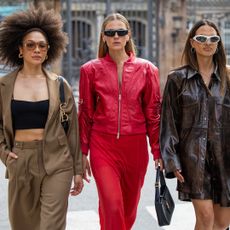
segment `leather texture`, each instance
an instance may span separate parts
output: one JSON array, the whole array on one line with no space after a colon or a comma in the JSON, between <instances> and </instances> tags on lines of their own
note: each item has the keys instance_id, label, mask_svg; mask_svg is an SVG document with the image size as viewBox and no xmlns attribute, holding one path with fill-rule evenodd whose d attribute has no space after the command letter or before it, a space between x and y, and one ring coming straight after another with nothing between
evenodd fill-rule
<instances>
[{"instance_id":1,"label":"leather texture","mask_svg":"<svg viewBox=\"0 0 230 230\"><path fill-rule=\"evenodd\" d=\"M209 88L205 86L200 74L195 70L188 66L184 66L170 73L166 84L163 97L161 119L161 130L160 139L161 151L167 178L174 178L173 172L180 169L185 180L184 184L178 183L178 190L183 193L200 195L198 197L203 197L203 188L205 179L204 174L205 164L207 155L207 146L209 146L209 154L213 155L221 179L220 182L223 193L220 199L222 205L230 205L229 199L230 195L230 143L229 139L230 135L230 90L228 85L222 97L220 90L220 78L218 74L218 69L215 70L210 83Z\"/></svg>"},{"instance_id":2,"label":"leather texture","mask_svg":"<svg viewBox=\"0 0 230 230\"><path fill-rule=\"evenodd\" d=\"M157 218L159 226L161 226L170 225L173 213L175 208L175 204L172 197L170 192L166 184L166 182L164 176L163 171L160 171L160 167L158 167L156 171L156 175L155 192L155 208L157 216Z\"/></svg>"},{"instance_id":3,"label":"leather texture","mask_svg":"<svg viewBox=\"0 0 230 230\"><path fill-rule=\"evenodd\" d=\"M160 112L161 102L159 82L158 69L150 62L146 60L137 58L131 53L129 58L124 64L122 78L122 82L118 83L118 77L116 64L108 54L103 58L97 59L90 61L82 66L80 72L80 89L79 112L80 140L83 153L87 154L89 149L90 135L91 130L94 130L113 135L131 135L147 133L149 138L150 143L155 160L160 158L159 143L159 132Z\"/></svg>"}]
</instances>

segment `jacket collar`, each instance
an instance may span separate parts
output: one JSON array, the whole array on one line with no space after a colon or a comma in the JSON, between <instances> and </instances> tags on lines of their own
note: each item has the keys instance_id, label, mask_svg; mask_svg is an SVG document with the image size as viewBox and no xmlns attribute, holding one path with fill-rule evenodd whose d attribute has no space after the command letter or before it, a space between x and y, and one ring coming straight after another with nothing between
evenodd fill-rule
<instances>
[{"instance_id":1,"label":"jacket collar","mask_svg":"<svg viewBox=\"0 0 230 230\"><path fill-rule=\"evenodd\" d=\"M200 75L199 71L195 69L190 66L188 68L187 78L189 79L192 78L198 74ZM221 81L218 69L218 67L219 66L215 65L214 72L213 71L213 76L216 77L217 80Z\"/></svg>"},{"instance_id":2,"label":"jacket collar","mask_svg":"<svg viewBox=\"0 0 230 230\"><path fill-rule=\"evenodd\" d=\"M125 62L130 62L134 61L135 57L134 53L130 51L128 54L129 57L127 61ZM110 55L109 56L109 52L107 52L105 58L104 56L104 60L111 62L114 62Z\"/></svg>"}]
</instances>

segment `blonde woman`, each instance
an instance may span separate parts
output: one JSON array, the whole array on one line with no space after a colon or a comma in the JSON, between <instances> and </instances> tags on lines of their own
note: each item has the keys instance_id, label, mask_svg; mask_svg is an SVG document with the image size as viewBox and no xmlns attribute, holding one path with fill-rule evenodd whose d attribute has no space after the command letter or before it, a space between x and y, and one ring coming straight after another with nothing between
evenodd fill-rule
<instances>
[{"instance_id":1,"label":"blonde woman","mask_svg":"<svg viewBox=\"0 0 230 230\"><path fill-rule=\"evenodd\" d=\"M126 18L120 14L115 13L108 16L104 21L102 25L98 54L98 58L87 63L81 67L80 86L79 119L81 148L83 153L83 159L85 170L84 178L88 180L87 175L90 171L87 155L90 151L90 162L92 170L97 186L99 198L99 209L101 230L130 230L134 223L136 216L137 208L148 162L148 153L146 135L148 135L151 148L156 164L162 164L158 140L160 116L160 94L158 70L156 66L146 60L135 57L135 48L132 39L130 26Z\"/></svg>"}]
</instances>

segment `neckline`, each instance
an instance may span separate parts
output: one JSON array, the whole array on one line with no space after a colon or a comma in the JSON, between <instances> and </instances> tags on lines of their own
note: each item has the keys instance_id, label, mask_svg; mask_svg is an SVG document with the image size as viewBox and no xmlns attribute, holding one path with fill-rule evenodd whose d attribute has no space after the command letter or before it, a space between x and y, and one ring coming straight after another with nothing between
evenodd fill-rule
<instances>
[{"instance_id":1,"label":"neckline","mask_svg":"<svg viewBox=\"0 0 230 230\"><path fill-rule=\"evenodd\" d=\"M36 101L30 101L26 100L14 99L13 97L12 101L26 103L37 103L46 102L50 100L48 99L47 99Z\"/></svg>"}]
</instances>

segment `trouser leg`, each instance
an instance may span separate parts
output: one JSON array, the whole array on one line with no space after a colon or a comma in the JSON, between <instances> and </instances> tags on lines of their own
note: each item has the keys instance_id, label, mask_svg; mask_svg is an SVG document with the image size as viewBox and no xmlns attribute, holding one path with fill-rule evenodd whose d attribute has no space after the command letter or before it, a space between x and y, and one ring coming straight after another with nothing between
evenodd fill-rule
<instances>
[{"instance_id":1,"label":"trouser leg","mask_svg":"<svg viewBox=\"0 0 230 230\"><path fill-rule=\"evenodd\" d=\"M121 179L121 186L123 198L125 217L126 230L130 230L134 223L136 218L138 204L140 199L141 191L141 189L143 185L148 163L148 155L146 141L144 136L144 139L137 139L135 144L131 145L131 149L127 151L126 150L126 155L128 158L130 167L127 167L123 176Z\"/></svg>"},{"instance_id":2,"label":"trouser leg","mask_svg":"<svg viewBox=\"0 0 230 230\"><path fill-rule=\"evenodd\" d=\"M108 146L108 142L110 142L112 148L113 143L109 140L100 136L94 135L91 137L90 154L90 159L92 171L96 182L99 198L99 211L101 230L126 230L125 227L123 200L121 188L120 183L120 172L115 163L114 165L115 160L111 157L110 152Z\"/></svg>"},{"instance_id":3,"label":"trouser leg","mask_svg":"<svg viewBox=\"0 0 230 230\"><path fill-rule=\"evenodd\" d=\"M125 139L122 145L125 157L124 160L126 167L122 177L121 178L121 186L123 198L124 210L126 230L130 230L134 223L135 222L138 205L140 198L141 193L141 189L143 185L146 172L148 163L148 155L147 144L145 135L135 135L137 136L128 137Z\"/></svg>"},{"instance_id":4,"label":"trouser leg","mask_svg":"<svg viewBox=\"0 0 230 230\"><path fill-rule=\"evenodd\" d=\"M73 177L73 170L69 168L69 170L58 172L54 174L45 176L42 182L41 189L41 217L40 230L64 230L66 226L66 216L68 203L68 199L71 186L71 182Z\"/></svg>"},{"instance_id":5,"label":"trouser leg","mask_svg":"<svg viewBox=\"0 0 230 230\"><path fill-rule=\"evenodd\" d=\"M42 168L40 168L39 159L41 152L41 148L40 150L41 142L27 143L30 146L23 145L23 142L17 142L14 147L12 151L18 155L18 159L8 159L7 164L9 175L8 203L9 205L9 218L12 230L40 230L40 191L41 175L44 175L44 172Z\"/></svg>"},{"instance_id":6,"label":"trouser leg","mask_svg":"<svg viewBox=\"0 0 230 230\"><path fill-rule=\"evenodd\" d=\"M9 217L12 230L64 230L66 225L66 216L68 200L73 174L73 169L71 168L67 170L57 172L51 175L47 175L44 169L42 158L42 141L36 142L17 142L13 150L18 156L18 160L8 159L7 166L9 173Z\"/></svg>"},{"instance_id":7,"label":"trouser leg","mask_svg":"<svg viewBox=\"0 0 230 230\"><path fill-rule=\"evenodd\" d=\"M99 211L101 227L102 230L125 230L125 224L124 213L122 193L120 185L120 179L111 167L107 166L106 166L101 167L96 169L97 170L96 174L94 174L99 196Z\"/></svg>"},{"instance_id":8,"label":"trouser leg","mask_svg":"<svg viewBox=\"0 0 230 230\"><path fill-rule=\"evenodd\" d=\"M97 186L99 197L99 211L101 227L102 230L130 230L135 220L137 208L140 196L140 191L143 183L148 161L148 157L146 139L145 135L140 135L123 137L118 140L112 136L108 135L98 135L94 133L91 137L90 152L90 159L93 172Z\"/></svg>"}]
</instances>

